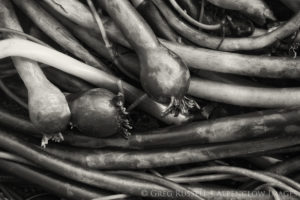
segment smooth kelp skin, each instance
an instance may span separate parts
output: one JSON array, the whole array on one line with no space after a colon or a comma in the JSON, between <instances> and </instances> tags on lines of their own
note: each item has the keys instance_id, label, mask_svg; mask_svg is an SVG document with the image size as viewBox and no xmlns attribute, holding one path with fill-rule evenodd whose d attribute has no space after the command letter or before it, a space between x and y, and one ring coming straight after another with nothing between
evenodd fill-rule
<instances>
[{"instance_id":1,"label":"smooth kelp skin","mask_svg":"<svg viewBox=\"0 0 300 200\"><path fill-rule=\"evenodd\" d=\"M101 7L106 10L106 11L122 31L124 35L127 39L137 54L140 61L141 70L140 77L141 82L144 89L150 97L161 103L169 103L169 107L164 111L163 115L165 115L175 111L175 114L182 112L186 112L191 104L190 103L185 103L185 95L189 86L190 78L190 73L185 63L174 53L162 46L153 32L150 27L129 2L130 1L106 0L104 1L98 1Z\"/></svg>"},{"instance_id":2,"label":"smooth kelp skin","mask_svg":"<svg viewBox=\"0 0 300 200\"><path fill-rule=\"evenodd\" d=\"M141 70L140 75L141 79L143 80L142 85L145 90L149 94L155 99L160 102L167 103L171 97L179 100L183 98L187 91L189 86L190 80L190 74L182 60L173 52L162 47L147 51L147 59L140 59ZM164 60L159 58L164 57Z\"/></svg>"},{"instance_id":3,"label":"smooth kelp skin","mask_svg":"<svg viewBox=\"0 0 300 200\"><path fill-rule=\"evenodd\" d=\"M297 155L300 151L300 86L297 80L300 76L300 60L296 58L300 47L298 30L300 23L300 12L295 14L281 3L288 0L222 0L51 0L0 0L0 91L0 147L0 175L0 200L3 192L9 199L46 199L54 197L78 200L139 199L221 200L297 200L300 196L300 177L297 173L300 161ZM19 197L19 183L29 189L32 183L38 194ZM46 147L45 136L55 140ZM40 147L39 140L43 137L44 146ZM273 18L270 14L274 13L277 19ZM219 6L211 3L220 2Z\"/></svg>"}]
</instances>

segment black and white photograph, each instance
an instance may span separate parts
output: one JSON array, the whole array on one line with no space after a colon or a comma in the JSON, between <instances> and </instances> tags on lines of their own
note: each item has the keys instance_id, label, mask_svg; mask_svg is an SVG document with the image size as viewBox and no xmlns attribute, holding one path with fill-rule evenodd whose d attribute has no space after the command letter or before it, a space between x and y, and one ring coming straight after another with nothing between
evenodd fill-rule
<instances>
[{"instance_id":1,"label":"black and white photograph","mask_svg":"<svg viewBox=\"0 0 300 200\"><path fill-rule=\"evenodd\" d=\"M0 200L195 200L300 200L300 0L0 0Z\"/></svg>"}]
</instances>

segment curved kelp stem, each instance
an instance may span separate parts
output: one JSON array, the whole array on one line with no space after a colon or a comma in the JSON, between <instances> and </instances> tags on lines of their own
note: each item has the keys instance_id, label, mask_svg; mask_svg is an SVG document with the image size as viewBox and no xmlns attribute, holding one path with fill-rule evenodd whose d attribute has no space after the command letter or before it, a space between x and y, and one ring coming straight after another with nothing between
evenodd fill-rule
<instances>
[{"instance_id":1,"label":"curved kelp stem","mask_svg":"<svg viewBox=\"0 0 300 200\"><path fill-rule=\"evenodd\" d=\"M54 50L29 41L17 39L1 40L0 43L0 58L4 58L10 56L16 56L28 58L43 63L61 70L72 75L80 78L90 83L99 87L105 88L113 92L117 93L119 90L118 86L118 82L120 79L103 71L97 69L81 62L66 55ZM181 124L187 121L191 120L191 116L184 115L180 114L177 117L170 115L163 117L161 115L166 108L165 106L156 102L152 100L147 97L138 107L144 111L156 117L166 123L173 124ZM124 81L123 82L123 86L126 98L131 103L144 94L143 92L137 89ZM26 49L31 49L31 51L27 51Z\"/></svg>"},{"instance_id":2,"label":"curved kelp stem","mask_svg":"<svg viewBox=\"0 0 300 200\"><path fill-rule=\"evenodd\" d=\"M174 13L165 3L163 0L152 0L160 10L163 15L164 15L170 26L180 34L191 41L200 46L223 51L231 51L252 50L261 49L271 45L279 40L284 38L290 35L298 30L300 26L300 12L299 12L285 24L279 28L271 32L265 34L261 36L254 37L234 38L224 38L213 36L202 31L195 29L184 22L178 17Z\"/></svg>"},{"instance_id":3,"label":"curved kelp stem","mask_svg":"<svg viewBox=\"0 0 300 200\"><path fill-rule=\"evenodd\" d=\"M42 187L46 190L52 192L57 195L70 199L79 200L84 200L91 199L108 195L107 193L102 191L96 190L86 186L67 179L52 175L47 174L47 175L43 172L35 168L30 167L13 162L0 159L0 169L23 179L27 181L38 185Z\"/></svg>"},{"instance_id":4,"label":"curved kelp stem","mask_svg":"<svg viewBox=\"0 0 300 200\"><path fill-rule=\"evenodd\" d=\"M65 97L59 89L49 82L37 63L33 60L17 57L13 57L12 59L17 71L25 85L28 91L28 107L30 119L33 123L44 135L41 146L45 146L50 138L59 142L63 140L61 133L61 131L65 130L69 122L71 114ZM13 6L9 0L1 0L0 14L2 18L3 25L7 28L19 31L23 31L21 26L14 11ZM20 37L10 33L6 36L9 38L20 38Z\"/></svg>"},{"instance_id":5,"label":"curved kelp stem","mask_svg":"<svg viewBox=\"0 0 300 200\"><path fill-rule=\"evenodd\" d=\"M177 4L176 0L169 0L174 9L186 20L190 23L199 28L206 30L216 30L220 29L222 25L220 24L212 25L204 24L200 22L197 21L191 17Z\"/></svg>"}]
</instances>

